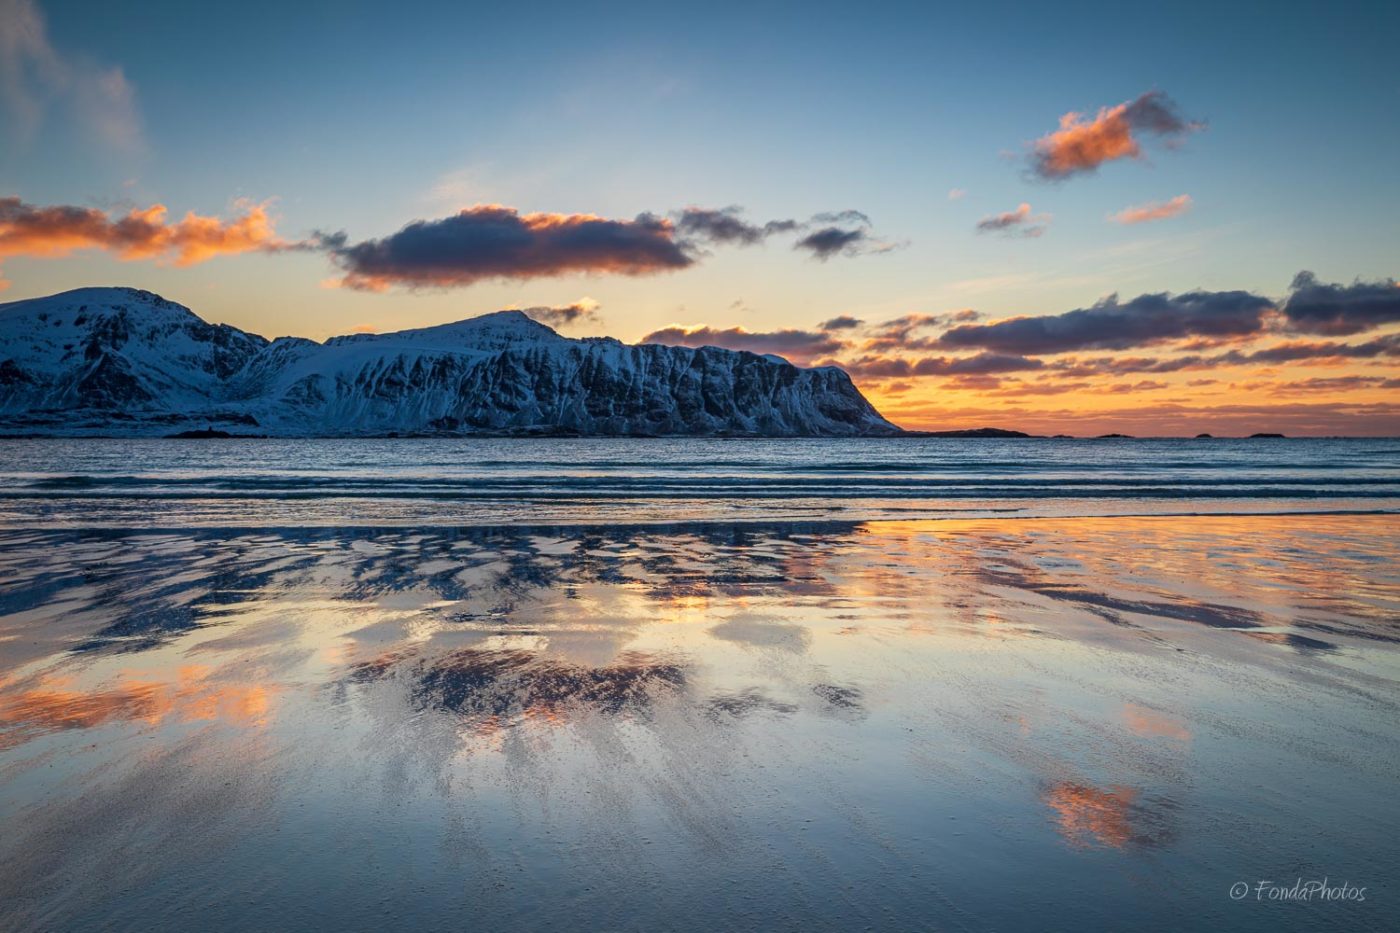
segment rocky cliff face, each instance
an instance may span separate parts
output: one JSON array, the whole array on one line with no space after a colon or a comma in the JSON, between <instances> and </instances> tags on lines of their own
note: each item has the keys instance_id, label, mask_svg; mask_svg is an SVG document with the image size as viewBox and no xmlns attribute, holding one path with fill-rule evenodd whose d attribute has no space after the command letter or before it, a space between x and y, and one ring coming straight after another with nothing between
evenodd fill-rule
<instances>
[{"instance_id":1,"label":"rocky cliff face","mask_svg":"<svg viewBox=\"0 0 1400 933\"><path fill-rule=\"evenodd\" d=\"M571 433L594 435L696 435L839 436L894 434L900 430L880 416L839 368L798 368L776 357L718 349L623 344L610 338L569 339L515 311L499 312L451 324L390 334L337 337L323 343L297 338L266 339L225 325L210 325L182 306L134 289L94 288L0 306L0 434L157 435L206 425L236 432L296 436L368 436L392 434Z\"/></svg>"}]
</instances>

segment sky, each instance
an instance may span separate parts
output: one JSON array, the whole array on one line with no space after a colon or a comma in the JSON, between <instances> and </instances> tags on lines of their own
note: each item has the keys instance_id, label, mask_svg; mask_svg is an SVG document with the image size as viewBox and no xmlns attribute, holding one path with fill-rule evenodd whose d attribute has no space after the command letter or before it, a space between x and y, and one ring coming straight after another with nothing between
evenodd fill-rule
<instances>
[{"instance_id":1,"label":"sky","mask_svg":"<svg viewBox=\"0 0 1400 933\"><path fill-rule=\"evenodd\" d=\"M0 297L11 301L89 285L136 285L186 305L204 318L263 334L315 337L418 327L518 307L565 333L775 352L801 365L840 364L883 413L906 428L1002 427L1045 433L1400 434L1400 74L1393 66L1400 14L1396 3L962 4L630 4L90 3L0 0Z\"/></svg>"}]
</instances>

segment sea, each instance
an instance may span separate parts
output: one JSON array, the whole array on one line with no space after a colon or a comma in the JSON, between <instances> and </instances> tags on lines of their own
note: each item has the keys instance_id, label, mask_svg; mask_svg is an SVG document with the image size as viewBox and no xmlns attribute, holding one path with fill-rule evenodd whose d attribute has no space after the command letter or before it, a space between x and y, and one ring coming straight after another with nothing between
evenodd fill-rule
<instances>
[{"instance_id":1,"label":"sea","mask_svg":"<svg viewBox=\"0 0 1400 933\"><path fill-rule=\"evenodd\" d=\"M34 523L83 526L214 525L470 524L948 518L952 517L1307 512L1392 512L1400 507L1400 439L997 439L973 438L797 439L227 439L191 440L145 439L0 440L0 526Z\"/></svg>"},{"instance_id":2,"label":"sea","mask_svg":"<svg viewBox=\"0 0 1400 933\"><path fill-rule=\"evenodd\" d=\"M1400 923L1400 441L1392 439L901 439L0 440L0 930L110 930L1133 931L1390 931Z\"/></svg>"}]
</instances>

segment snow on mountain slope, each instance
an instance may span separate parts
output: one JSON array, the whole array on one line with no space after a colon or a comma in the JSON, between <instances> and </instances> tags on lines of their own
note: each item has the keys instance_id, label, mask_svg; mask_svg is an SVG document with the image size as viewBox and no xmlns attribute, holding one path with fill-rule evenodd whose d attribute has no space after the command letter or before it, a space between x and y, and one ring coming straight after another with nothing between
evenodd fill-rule
<instances>
[{"instance_id":1,"label":"snow on mountain slope","mask_svg":"<svg viewBox=\"0 0 1400 933\"><path fill-rule=\"evenodd\" d=\"M624 344L611 338L568 339L517 311L503 311L441 326L392 333L348 335L319 343L299 338L266 339L225 326L208 325L184 307L132 289L85 289L0 307L0 433L153 435L208 425L242 433L306 436L493 433L842 435L897 434L837 368L800 369L779 358L719 349Z\"/></svg>"},{"instance_id":2,"label":"snow on mountain slope","mask_svg":"<svg viewBox=\"0 0 1400 933\"><path fill-rule=\"evenodd\" d=\"M83 288L43 298L0 305L0 413L7 415L44 411L83 413L94 411L133 415L143 412L160 413L206 405L219 395L223 382L243 368L268 341L226 325L210 325L184 307L148 292L125 288Z\"/></svg>"}]
</instances>

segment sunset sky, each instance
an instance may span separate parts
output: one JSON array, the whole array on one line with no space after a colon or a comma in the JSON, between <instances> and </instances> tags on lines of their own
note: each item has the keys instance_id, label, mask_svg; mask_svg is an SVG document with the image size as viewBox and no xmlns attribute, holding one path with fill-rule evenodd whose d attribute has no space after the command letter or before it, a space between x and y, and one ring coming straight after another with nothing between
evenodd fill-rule
<instances>
[{"instance_id":1,"label":"sunset sky","mask_svg":"<svg viewBox=\"0 0 1400 933\"><path fill-rule=\"evenodd\" d=\"M7 301L88 285L137 285L189 306L204 318L272 336L399 330L519 307L568 335L725 346L844 366L886 416L908 428L1006 427L1045 433L1400 434L1400 79L1394 66L1400 11L1397 3L1098 5L909 4L543 5L150 2L113 4L0 0L0 276Z\"/></svg>"}]
</instances>

